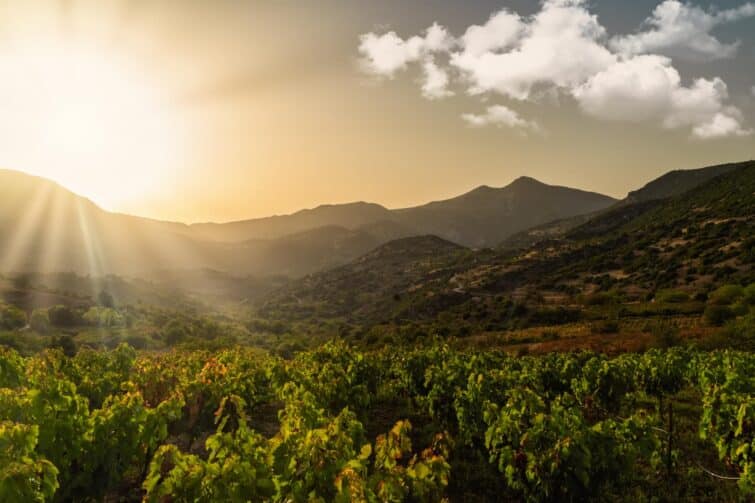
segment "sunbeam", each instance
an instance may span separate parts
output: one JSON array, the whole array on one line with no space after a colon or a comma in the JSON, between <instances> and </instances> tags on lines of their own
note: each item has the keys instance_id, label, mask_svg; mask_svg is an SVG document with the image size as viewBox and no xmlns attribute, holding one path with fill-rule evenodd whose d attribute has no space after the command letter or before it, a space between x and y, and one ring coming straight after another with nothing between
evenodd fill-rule
<instances>
[{"instance_id":1,"label":"sunbeam","mask_svg":"<svg viewBox=\"0 0 755 503\"><path fill-rule=\"evenodd\" d=\"M50 197L55 187L48 183L37 185L32 195L31 201L24 205L25 210L13 224L12 231L0 255L0 262L3 271L14 272L32 269L37 265L34 257L41 251L37 249L40 232L44 227L43 223L48 216Z\"/></svg>"}]
</instances>

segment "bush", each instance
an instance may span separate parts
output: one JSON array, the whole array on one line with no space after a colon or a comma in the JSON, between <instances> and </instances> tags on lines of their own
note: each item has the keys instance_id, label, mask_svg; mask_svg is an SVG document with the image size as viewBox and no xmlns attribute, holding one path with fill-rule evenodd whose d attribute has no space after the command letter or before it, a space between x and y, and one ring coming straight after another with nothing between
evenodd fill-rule
<instances>
[{"instance_id":1,"label":"bush","mask_svg":"<svg viewBox=\"0 0 755 503\"><path fill-rule=\"evenodd\" d=\"M620 328L618 321L612 320L603 320L593 323L591 329L592 333L599 334L615 334L619 332Z\"/></svg>"},{"instance_id":2,"label":"bush","mask_svg":"<svg viewBox=\"0 0 755 503\"><path fill-rule=\"evenodd\" d=\"M77 352L76 344L71 336L54 336L48 346L50 348L56 349L60 349L66 356L71 357L75 356Z\"/></svg>"},{"instance_id":3,"label":"bush","mask_svg":"<svg viewBox=\"0 0 755 503\"><path fill-rule=\"evenodd\" d=\"M744 295L744 289L738 285L724 285L713 292L710 296L710 303L721 306L730 305L732 304Z\"/></svg>"},{"instance_id":4,"label":"bush","mask_svg":"<svg viewBox=\"0 0 755 503\"><path fill-rule=\"evenodd\" d=\"M753 283L744 288L743 293L743 302L748 305L755 306L755 283Z\"/></svg>"},{"instance_id":5,"label":"bush","mask_svg":"<svg viewBox=\"0 0 755 503\"><path fill-rule=\"evenodd\" d=\"M661 348L665 349L680 345L682 341L681 337L679 335L679 329L675 325L668 323L657 323L651 330L652 337L655 347Z\"/></svg>"},{"instance_id":6,"label":"bush","mask_svg":"<svg viewBox=\"0 0 755 503\"><path fill-rule=\"evenodd\" d=\"M0 308L0 328L8 330L17 330L26 326L27 322L27 317L25 312L15 306L9 305L2 305Z\"/></svg>"},{"instance_id":7,"label":"bush","mask_svg":"<svg viewBox=\"0 0 755 503\"><path fill-rule=\"evenodd\" d=\"M133 348L139 350L146 349L148 345L148 341L146 337L142 335L133 335L126 337L125 342Z\"/></svg>"},{"instance_id":8,"label":"bush","mask_svg":"<svg viewBox=\"0 0 755 503\"><path fill-rule=\"evenodd\" d=\"M47 334L50 330L50 321L47 310L41 309L35 309L32 313L30 319L30 325L31 329L41 334Z\"/></svg>"},{"instance_id":9,"label":"bush","mask_svg":"<svg viewBox=\"0 0 755 503\"><path fill-rule=\"evenodd\" d=\"M755 350L755 312L751 312L746 316L736 320L729 321L721 331L715 334L702 345L703 349L708 349L733 348L738 350L751 351Z\"/></svg>"},{"instance_id":10,"label":"bush","mask_svg":"<svg viewBox=\"0 0 755 503\"><path fill-rule=\"evenodd\" d=\"M734 313L728 306L720 305L708 305L704 312L704 318L707 324L714 326L723 326L724 323L734 318Z\"/></svg>"},{"instance_id":11,"label":"bush","mask_svg":"<svg viewBox=\"0 0 755 503\"><path fill-rule=\"evenodd\" d=\"M81 324L80 316L72 309L66 306L60 305L52 307L48 310L48 315L51 325L62 328L68 328L77 326Z\"/></svg>"},{"instance_id":12,"label":"bush","mask_svg":"<svg viewBox=\"0 0 755 503\"><path fill-rule=\"evenodd\" d=\"M166 344L170 345L174 345L184 341L190 336L190 330L188 326L180 321L176 320L172 320L166 324L162 331L162 337Z\"/></svg>"},{"instance_id":13,"label":"bush","mask_svg":"<svg viewBox=\"0 0 755 503\"><path fill-rule=\"evenodd\" d=\"M612 304L617 303L621 300L618 297L616 293L602 292L599 292L583 296L583 304L586 306L599 306Z\"/></svg>"},{"instance_id":14,"label":"bush","mask_svg":"<svg viewBox=\"0 0 755 503\"><path fill-rule=\"evenodd\" d=\"M688 293L680 290L666 289L668 290L661 290L656 294L655 299L657 302L668 303L681 303L689 301L690 297Z\"/></svg>"},{"instance_id":15,"label":"bush","mask_svg":"<svg viewBox=\"0 0 755 503\"><path fill-rule=\"evenodd\" d=\"M109 328L123 326L125 325L125 319L119 312L111 308L95 306L89 309L83 317L84 321L89 325L102 328Z\"/></svg>"}]
</instances>

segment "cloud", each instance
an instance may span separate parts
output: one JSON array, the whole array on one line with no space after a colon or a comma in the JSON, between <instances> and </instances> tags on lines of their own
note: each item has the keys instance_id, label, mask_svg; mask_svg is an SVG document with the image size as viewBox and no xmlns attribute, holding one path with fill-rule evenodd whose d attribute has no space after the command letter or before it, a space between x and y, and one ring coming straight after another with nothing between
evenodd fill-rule
<instances>
[{"instance_id":1,"label":"cloud","mask_svg":"<svg viewBox=\"0 0 755 503\"><path fill-rule=\"evenodd\" d=\"M696 126L693 130L693 135L701 139L714 139L732 136L746 136L752 134L752 130L743 130L740 123L734 116L719 113L714 116L710 122Z\"/></svg>"},{"instance_id":2,"label":"cloud","mask_svg":"<svg viewBox=\"0 0 755 503\"><path fill-rule=\"evenodd\" d=\"M429 99L438 99L450 96L454 94L448 87L450 82L450 78L447 71L437 65L433 59L429 58L423 62L423 71L422 92L423 96Z\"/></svg>"},{"instance_id":3,"label":"cloud","mask_svg":"<svg viewBox=\"0 0 755 503\"><path fill-rule=\"evenodd\" d=\"M720 77L685 80L673 65L673 57L707 59L733 56L737 44L723 44L709 33L718 25L755 15L755 4L749 2L735 9L707 11L672 0L666 0L655 9L640 33L612 38L583 0L544 0L536 13L525 17L506 9L494 12L484 24L470 26L457 38L436 22L422 34L403 39L394 32L364 34L360 40L359 51L367 72L388 78L416 63L423 73L420 82L423 97L438 99L452 95L456 89L463 89L467 95L486 100L493 94L512 101L526 101L548 107L558 100L543 98L564 96L574 99L584 114L602 120L650 122L667 129L687 129L694 138L714 138L750 134L738 109L728 104L728 88ZM462 119L472 126L492 125L531 130L538 125L503 105L494 105L481 114L463 114Z\"/></svg>"},{"instance_id":4,"label":"cloud","mask_svg":"<svg viewBox=\"0 0 755 503\"><path fill-rule=\"evenodd\" d=\"M605 70L594 75L583 84L573 90L573 94L583 111L591 116L606 120L639 121L655 120L670 129L691 127L693 136L699 138L712 138L726 136L739 136L750 133L741 125L741 116L735 108L723 105L728 96L727 85L720 79L697 79L688 87L681 85L681 77L668 58L656 55L642 55L618 62Z\"/></svg>"},{"instance_id":5,"label":"cloud","mask_svg":"<svg viewBox=\"0 0 755 503\"><path fill-rule=\"evenodd\" d=\"M461 39L465 54L472 56L478 56L487 52L507 49L514 45L519 39L526 26L519 15L504 9L492 15L484 26L475 25L469 26Z\"/></svg>"},{"instance_id":6,"label":"cloud","mask_svg":"<svg viewBox=\"0 0 755 503\"><path fill-rule=\"evenodd\" d=\"M519 128L523 130L530 130L536 132L540 132L541 128L536 122L523 119L518 113L503 105L495 105L488 107L484 114L474 114L468 113L462 115L462 119L471 127L482 127L491 125L499 127Z\"/></svg>"},{"instance_id":7,"label":"cloud","mask_svg":"<svg viewBox=\"0 0 755 503\"><path fill-rule=\"evenodd\" d=\"M464 49L451 55L450 63L462 73L469 84L469 93L474 94L494 92L519 100L529 100L536 86L548 86L567 87L575 84L615 62L615 56L597 41L605 36L605 31L595 16L586 11L581 0L550 0L543 3L541 11L526 23L517 25L511 15L504 11L497 14L483 27L471 27L472 33L486 33L491 40L500 40L500 45L489 44L485 51L480 49L486 45L480 42L469 47L470 40L486 39L480 35L462 39ZM510 22L501 22L502 17Z\"/></svg>"},{"instance_id":8,"label":"cloud","mask_svg":"<svg viewBox=\"0 0 755 503\"><path fill-rule=\"evenodd\" d=\"M646 30L635 34L616 37L611 40L610 46L618 52L629 55L655 53L677 58L695 61L704 61L734 57L740 42L726 44L711 35L711 31L720 25L755 16L755 4L749 2L737 8L727 10L707 12L699 7L683 3L677 0L666 0L655 8L652 14L645 22Z\"/></svg>"},{"instance_id":9,"label":"cloud","mask_svg":"<svg viewBox=\"0 0 755 503\"><path fill-rule=\"evenodd\" d=\"M380 35L373 33L364 34L360 38L359 52L362 56L361 62L365 70L376 75L392 78L397 72L406 68L409 63L418 61L436 52L446 52L455 44L455 40L449 35L446 29L436 23L426 30L424 36L414 36L404 41L393 31Z\"/></svg>"}]
</instances>

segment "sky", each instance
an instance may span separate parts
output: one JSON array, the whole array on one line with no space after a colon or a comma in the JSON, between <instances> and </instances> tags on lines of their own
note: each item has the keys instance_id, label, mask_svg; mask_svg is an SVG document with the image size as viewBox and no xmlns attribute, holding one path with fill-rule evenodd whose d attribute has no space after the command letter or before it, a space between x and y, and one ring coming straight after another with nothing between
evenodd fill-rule
<instances>
[{"instance_id":1,"label":"sky","mask_svg":"<svg viewBox=\"0 0 755 503\"><path fill-rule=\"evenodd\" d=\"M0 0L0 166L52 178L110 210L182 222L227 221L287 213L321 204L364 200L398 208L454 196L480 185L502 186L523 175L620 197L666 171L755 158L755 3L738 1L703 2L591 0L506 1L472 0L335 0L303 1L213 0Z\"/></svg>"}]
</instances>

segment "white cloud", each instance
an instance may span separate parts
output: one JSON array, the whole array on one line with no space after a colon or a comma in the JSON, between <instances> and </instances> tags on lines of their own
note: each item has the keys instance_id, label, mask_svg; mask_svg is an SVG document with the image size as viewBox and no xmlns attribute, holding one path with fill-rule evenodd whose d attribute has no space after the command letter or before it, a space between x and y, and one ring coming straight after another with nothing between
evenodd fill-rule
<instances>
[{"instance_id":1,"label":"white cloud","mask_svg":"<svg viewBox=\"0 0 755 503\"><path fill-rule=\"evenodd\" d=\"M540 132L541 128L536 122L523 119L518 113L503 105L495 105L488 107L484 114L473 114L469 113L461 115L463 120L472 127L482 127L490 125L500 127L518 128L524 130L530 130L536 132Z\"/></svg>"},{"instance_id":2,"label":"white cloud","mask_svg":"<svg viewBox=\"0 0 755 503\"><path fill-rule=\"evenodd\" d=\"M423 62L423 70L422 95L429 99L438 99L450 96L454 94L448 87L450 80L448 72L444 69L438 66L433 59L429 58Z\"/></svg>"},{"instance_id":3,"label":"white cloud","mask_svg":"<svg viewBox=\"0 0 755 503\"><path fill-rule=\"evenodd\" d=\"M461 39L465 54L476 56L492 51L498 51L509 48L518 41L526 26L519 15L504 9L492 15L485 25L473 25L468 27Z\"/></svg>"},{"instance_id":4,"label":"white cloud","mask_svg":"<svg viewBox=\"0 0 755 503\"><path fill-rule=\"evenodd\" d=\"M740 111L728 103L727 85L719 77L684 81L670 58L680 56L699 59L732 56L737 43L726 45L709 34L717 25L755 15L755 4L747 3L735 9L707 11L672 0L666 0L656 8L646 23L645 31L633 35L611 38L584 0L544 0L535 15L524 17L505 9L495 13L482 25L470 25L458 39L437 23L421 34L404 40L393 32L382 34L369 33L362 36L359 50L368 72L390 78L414 62L422 69L421 90L426 99L436 99L451 95L451 87L465 87L467 94L485 99L493 93L512 100L536 102L545 107L559 100L544 100L543 96L574 98L584 114L603 120L651 122L668 129L687 129L694 138L714 138L749 134ZM472 126L494 125L533 130L538 126L503 105L494 105L482 114L463 114L463 119Z\"/></svg>"},{"instance_id":5,"label":"white cloud","mask_svg":"<svg viewBox=\"0 0 755 503\"><path fill-rule=\"evenodd\" d=\"M699 61L733 57L738 47L738 42L726 44L711 35L711 31L719 25L732 22L755 15L755 3L747 3L737 8L727 10L707 12L699 7L683 3L677 0L666 0L655 8L651 16L645 22L646 30L632 35L616 37L611 40L611 47L621 53L630 55L654 53L667 55L671 57Z\"/></svg>"},{"instance_id":6,"label":"white cloud","mask_svg":"<svg viewBox=\"0 0 755 503\"><path fill-rule=\"evenodd\" d=\"M693 136L702 139L714 139L732 136L744 136L752 134L752 130L744 130L739 122L734 116L719 113L714 116L710 122L696 126L693 130Z\"/></svg>"},{"instance_id":7,"label":"white cloud","mask_svg":"<svg viewBox=\"0 0 755 503\"><path fill-rule=\"evenodd\" d=\"M535 16L522 26L517 26L513 21L493 23L489 22L483 30L495 33L509 50L501 52L501 46L490 45L486 51L479 51L484 44L478 42L472 50L463 50L451 55L451 65L460 70L468 82L470 94L478 94L493 91L518 100L526 100L532 97L533 90L537 85L567 87L578 83L614 62L615 56L597 41L605 36L605 31L595 16L587 11L581 0L549 0L543 3L542 8ZM507 13L499 13L491 21L502 15L509 17ZM464 37L462 44L470 42Z\"/></svg>"},{"instance_id":8,"label":"white cloud","mask_svg":"<svg viewBox=\"0 0 755 503\"><path fill-rule=\"evenodd\" d=\"M371 32L360 36L359 52L362 56L362 64L368 72L385 77L391 78L400 70L404 70L409 63L418 61L435 52L446 52L455 44L455 40L449 35L446 29L436 23L426 30L424 36L414 36L406 40L402 39L393 31L380 35Z\"/></svg>"},{"instance_id":9,"label":"white cloud","mask_svg":"<svg viewBox=\"0 0 755 503\"><path fill-rule=\"evenodd\" d=\"M693 136L699 138L711 138L725 136L739 136L750 133L742 126L740 113L734 107L727 107L723 104L728 97L727 86L721 79L697 79L688 87L682 85L680 76L667 57L655 55L642 55L616 63L605 70L593 76L583 84L573 90L573 94L582 109L589 115L606 120L637 121L655 120L670 129L691 127Z\"/></svg>"}]
</instances>

